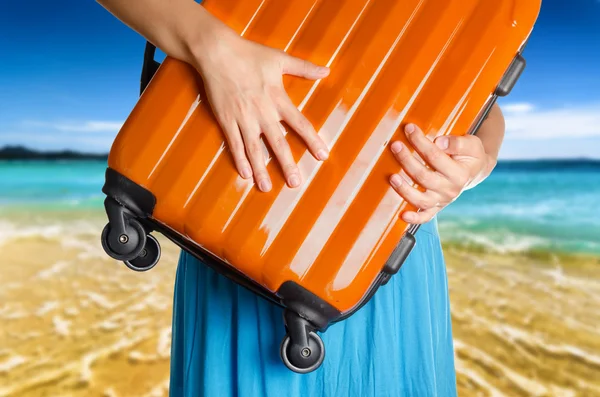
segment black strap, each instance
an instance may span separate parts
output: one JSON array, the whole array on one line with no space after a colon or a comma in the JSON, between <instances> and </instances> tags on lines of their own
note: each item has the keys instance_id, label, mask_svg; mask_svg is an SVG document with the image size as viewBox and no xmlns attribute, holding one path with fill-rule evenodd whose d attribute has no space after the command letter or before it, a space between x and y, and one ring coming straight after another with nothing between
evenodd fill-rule
<instances>
[{"instance_id":1,"label":"black strap","mask_svg":"<svg viewBox=\"0 0 600 397\"><path fill-rule=\"evenodd\" d=\"M160 63L154 60L156 50L156 46L146 41L141 77L140 94L141 95L147 86L158 69L160 65Z\"/></svg>"}]
</instances>

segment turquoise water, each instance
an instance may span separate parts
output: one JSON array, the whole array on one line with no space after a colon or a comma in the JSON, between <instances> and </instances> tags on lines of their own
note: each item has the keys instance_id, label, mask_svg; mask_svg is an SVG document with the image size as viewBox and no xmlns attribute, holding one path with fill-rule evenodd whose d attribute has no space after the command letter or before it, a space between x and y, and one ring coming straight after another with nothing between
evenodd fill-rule
<instances>
[{"instance_id":1,"label":"turquoise water","mask_svg":"<svg viewBox=\"0 0 600 397\"><path fill-rule=\"evenodd\" d=\"M600 162L581 162L506 163L499 165L488 179L474 189L466 192L452 205L446 208L439 217L442 236L447 240L465 240L505 250L524 250L532 248L573 252L585 252L600 253Z\"/></svg>"},{"instance_id":2,"label":"turquoise water","mask_svg":"<svg viewBox=\"0 0 600 397\"><path fill-rule=\"evenodd\" d=\"M534 163L502 163L486 181L476 188L466 192L455 202L439 215L440 232L444 240L466 241L504 251L542 249L572 252L600 253L600 162L538 162ZM76 210L102 209L103 196L100 189L104 181L105 161L66 161L62 162L0 162L0 212L10 212L25 208L29 210Z\"/></svg>"},{"instance_id":3,"label":"turquoise water","mask_svg":"<svg viewBox=\"0 0 600 397\"><path fill-rule=\"evenodd\" d=\"M104 197L101 191L104 180L104 173L106 169L106 162L100 161L34 161L12 162L0 161L0 208L24 207L28 209L86 209L98 207L102 207Z\"/></svg>"}]
</instances>

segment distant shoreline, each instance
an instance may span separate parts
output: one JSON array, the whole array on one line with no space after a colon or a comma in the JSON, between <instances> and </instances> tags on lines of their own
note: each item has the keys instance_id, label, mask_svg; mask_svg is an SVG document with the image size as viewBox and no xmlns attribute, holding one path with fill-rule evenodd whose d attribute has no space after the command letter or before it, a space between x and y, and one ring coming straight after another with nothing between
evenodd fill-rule
<instances>
[{"instance_id":1,"label":"distant shoreline","mask_svg":"<svg viewBox=\"0 0 600 397\"><path fill-rule=\"evenodd\" d=\"M517 160L499 160L497 165L494 171L566 171L570 170L583 171L589 171L596 172L600 171L600 159L578 158L571 159L539 159Z\"/></svg>"},{"instance_id":2,"label":"distant shoreline","mask_svg":"<svg viewBox=\"0 0 600 397\"><path fill-rule=\"evenodd\" d=\"M27 148L23 146L7 146L0 149L0 161L55 161L76 160L107 161L108 157L108 153L87 153L70 150L52 151L40 151ZM500 160L496 169L503 170L517 170L556 169L585 168L596 169L600 168L600 159L583 158L561 159L522 159Z\"/></svg>"},{"instance_id":3,"label":"distant shoreline","mask_svg":"<svg viewBox=\"0 0 600 397\"><path fill-rule=\"evenodd\" d=\"M21 161L44 160L50 160L54 161L65 160L87 160L106 161L108 158L108 153L86 153L69 150L55 151L40 151L31 149L21 146L7 146L0 149L0 160Z\"/></svg>"}]
</instances>

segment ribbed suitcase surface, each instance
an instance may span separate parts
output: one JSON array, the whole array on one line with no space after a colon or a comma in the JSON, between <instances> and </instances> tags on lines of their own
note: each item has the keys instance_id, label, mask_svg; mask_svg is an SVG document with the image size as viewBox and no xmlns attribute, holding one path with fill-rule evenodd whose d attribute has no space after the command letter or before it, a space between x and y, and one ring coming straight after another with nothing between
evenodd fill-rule
<instances>
[{"instance_id":1,"label":"ribbed suitcase surface","mask_svg":"<svg viewBox=\"0 0 600 397\"><path fill-rule=\"evenodd\" d=\"M372 285L409 226L398 215L409 207L389 186L389 176L401 169L389 150L389 143L397 139L407 142L401 128L407 122L417 123L431 138L444 134L467 134L481 115L509 66L526 41L539 12L540 0L206 0L203 6L243 36L331 68L330 76L318 82L284 76L286 91L331 149L330 159L321 163L315 160L293 131L286 135L305 182L296 189L287 187L275 160L267 164L273 183L272 191L264 194L237 174L223 136L209 109L199 76L189 65L167 57L118 135L108 159L110 167L153 193L156 199L153 218L236 269L274 293L287 281L294 281L344 313L354 308Z\"/></svg>"}]
</instances>

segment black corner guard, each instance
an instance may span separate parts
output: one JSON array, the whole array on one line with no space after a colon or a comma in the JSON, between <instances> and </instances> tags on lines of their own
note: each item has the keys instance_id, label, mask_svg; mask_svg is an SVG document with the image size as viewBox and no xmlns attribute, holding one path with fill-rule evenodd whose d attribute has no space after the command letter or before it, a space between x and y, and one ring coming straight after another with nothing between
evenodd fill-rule
<instances>
[{"instance_id":1,"label":"black corner guard","mask_svg":"<svg viewBox=\"0 0 600 397\"><path fill-rule=\"evenodd\" d=\"M142 218L147 218L153 213L156 202L154 195L149 191L119 173L111 168L107 168L105 175L105 184L103 185L102 192L130 210L138 216Z\"/></svg>"},{"instance_id":2,"label":"black corner guard","mask_svg":"<svg viewBox=\"0 0 600 397\"><path fill-rule=\"evenodd\" d=\"M324 331L330 323L334 322L337 318L341 317L341 313L331 305L320 298L303 287L292 281L287 281L280 286L278 293L284 306L288 309L296 313L302 318L309 321L317 330Z\"/></svg>"}]
</instances>

